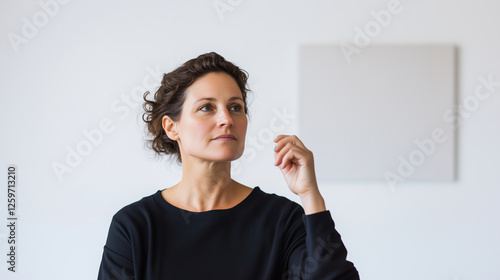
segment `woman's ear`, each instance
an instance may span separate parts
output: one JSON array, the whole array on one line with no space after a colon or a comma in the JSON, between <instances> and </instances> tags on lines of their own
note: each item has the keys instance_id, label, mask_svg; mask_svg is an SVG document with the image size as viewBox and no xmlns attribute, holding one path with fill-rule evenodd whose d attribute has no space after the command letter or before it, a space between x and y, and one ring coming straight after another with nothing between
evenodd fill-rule
<instances>
[{"instance_id":1,"label":"woman's ear","mask_svg":"<svg viewBox=\"0 0 500 280\"><path fill-rule=\"evenodd\" d=\"M169 116L165 115L162 119L162 126L167 136L172 140L176 141L179 139L178 134L177 127L177 123L172 120Z\"/></svg>"}]
</instances>

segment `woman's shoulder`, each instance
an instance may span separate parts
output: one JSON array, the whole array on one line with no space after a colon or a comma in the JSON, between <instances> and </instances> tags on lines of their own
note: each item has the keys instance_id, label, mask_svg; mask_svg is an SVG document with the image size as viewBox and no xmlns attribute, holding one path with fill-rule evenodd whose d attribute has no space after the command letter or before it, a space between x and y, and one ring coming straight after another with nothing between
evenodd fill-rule
<instances>
[{"instance_id":1,"label":"woman's shoulder","mask_svg":"<svg viewBox=\"0 0 500 280\"><path fill-rule=\"evenodd\" d=\"M289 212L294 211L303 212L303 209L301 205L295 202L284 196L275 193L267 192L263 190L258 186L254 187L254 192L256 192L256 199L262 207L268 208L272 211L285 212Z\"/></svg>"},{"instance_id":2,"label":"woman's shoulder","mask_svg":"<svg viewBox=\"0 0 500 280\"><path fill-rule=\"evenodd\" d=\"M123 207L114 214L113 219L115 220L132 219L130 218L139 219L144 218L144 216L149 216L152 212L156 210L157 206L156 207L155 197L159 195L162 191L158 191L153 194L144 197Z\"/></svg>"}]
</instances>

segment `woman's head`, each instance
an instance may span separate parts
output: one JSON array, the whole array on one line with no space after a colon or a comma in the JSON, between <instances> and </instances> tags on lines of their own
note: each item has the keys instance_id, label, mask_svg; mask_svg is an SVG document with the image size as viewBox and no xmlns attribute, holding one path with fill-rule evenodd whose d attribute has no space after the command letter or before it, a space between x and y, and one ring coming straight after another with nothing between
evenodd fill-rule
<instances>
[{"instance_id":1,"label":"woman's head","mask_svg":"<svg viewBox=\"0 0 500 280\"><path fill-rule=\"evenodd\" d=\"M180 133L172 133L171 130L177 128L177 124L181 124L181 115L184 115L192 121L210 119L215 122L223 121L220 128L214 128L207 137L212 137L221 131L229 132L231 124L224 127L225 118L236 117L236 121L241 121L241 112L245 118L245 130L246 132L247 96L248 91L247 84L248 74L216 53L212 52L197 57L188 61L173 71L164 75L161 86L154 95L153 100L146 99L150 92L144 93L144 110L143 119L152 138L149 142L152 149L158 154L176 155L178 162L182 161L179 143L181 135L189 135L187 127ZM199 98L211 98L210 104L195 104L194 95ZM184 109L190 90L193 96L189 100L189 111ZM215 87L207 91L207 96L203 96L205 89L211 84L215 86L219 85L219 89ZM194 105L206 106L194 113ZM235 109L239 105L243 106L237 115ZM217 94L222 91L220 98L212 98L218 96L208 96ZM244 134L242 138L237 141L244 141ZM236 94L240 99L235 101ZM212 108L209 115L208 107ZM230 145L229 141L223 145ZM165 127L168 123L172 126ZM233 95L232 100L229 95Z\"/></svg>"}]
</instances>

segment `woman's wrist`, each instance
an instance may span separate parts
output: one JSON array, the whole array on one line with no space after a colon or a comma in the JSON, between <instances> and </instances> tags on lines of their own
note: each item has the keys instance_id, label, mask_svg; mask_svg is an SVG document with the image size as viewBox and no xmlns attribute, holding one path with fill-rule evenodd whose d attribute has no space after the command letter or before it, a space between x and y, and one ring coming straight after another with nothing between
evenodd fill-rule
<instances>
[{"instance_id":1,"label":"woman's wrist","mask_svg":"<svg viewBox=\"0 0 500 280\"><path fill-rule=\"evenodd\" d=\"M300 194L299 195L305 214L308 215L320 212L326 211L326 207L325 202L322 196L318 190L314 191L311 191L306 193Z\"/></svg>"}]
</instances>

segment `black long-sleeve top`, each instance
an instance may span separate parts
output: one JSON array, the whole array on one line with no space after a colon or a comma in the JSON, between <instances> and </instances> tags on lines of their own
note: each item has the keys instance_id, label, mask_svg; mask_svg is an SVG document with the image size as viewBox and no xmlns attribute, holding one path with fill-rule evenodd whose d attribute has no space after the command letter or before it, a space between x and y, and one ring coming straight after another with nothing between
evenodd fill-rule
<instances>
[{"instance_id":1,"label":"black long-sleeve top","mask_svg":"<svg viewBox=\"0 0 500 280\"><path fill-rule=\"evenodd\" d=\"M352 263L346 260L347 251L334 225L329 211L306 215L300 205L278 195L265 193L256 186L246 198L233 208L221 210L212 210L204 212L191 212L175 207L164 200L160 191L123 208L115 214L112 220L98 275L99 280L118 280L211 279L224 280L307 279L350 280L359 279L358 272Z\"/></svg>"}]
</instances>

